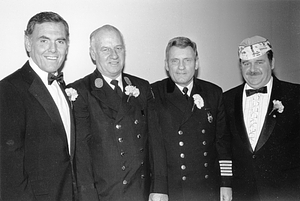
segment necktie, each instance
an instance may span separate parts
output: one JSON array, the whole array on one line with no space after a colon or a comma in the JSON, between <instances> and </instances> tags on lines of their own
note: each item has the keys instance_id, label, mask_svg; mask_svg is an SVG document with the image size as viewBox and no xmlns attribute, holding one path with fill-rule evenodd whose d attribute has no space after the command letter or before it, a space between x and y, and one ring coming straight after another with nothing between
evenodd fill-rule
<instances>
[{"instance_id":1,"label":"necktie","mask_svg":"<svg viewBox=\"0 0 300 201\"><path fill-rule=\"evenodd\" d=\"M182 91L183 91L185 98L188 100L189 97L187 93L188 92L188 88L186 87L184 87Z\"/></svg>"},{"instance_id":2,"label":"necktie","mask_svg":"<svg viewBox=\"0 0 300 201\"><path fill-rule=\"evenodd\" d=\"M256 93L267 93L267 87L265 86L263 87L262 87L258 89L250 89L246 90L246 95L247 97L252 95Z\"/></svg>"},{"instance_id":3,"label":"necktie","mask_svg":"<svg viewBox=\"0 0 300 201\"><path fill-rule=\"evenodd\" d=\"M110 83L115 86L114 90L121 98L122 96L122 91L118 84L118 81L116 80L112 80Z\"/></svg>"},{"instance_id":4,"label":"necktie","mask_svg":"<svg viewBox=\"0 0 300 201\"><path fill-rule=\"evenodd\" d=\"M63 73L61 72L57 74L59 75L55 76L54 74L50 73L48 73L48 84L51 85L54 80L55 80L61 84L65 83L64 82L63 77Z\"/></svg>"}]
</instances>

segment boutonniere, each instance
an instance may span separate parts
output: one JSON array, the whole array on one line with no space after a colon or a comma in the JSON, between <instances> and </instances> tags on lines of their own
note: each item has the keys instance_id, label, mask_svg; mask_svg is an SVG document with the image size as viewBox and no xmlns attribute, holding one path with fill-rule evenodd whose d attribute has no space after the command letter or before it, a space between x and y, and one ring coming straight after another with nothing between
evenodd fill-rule
<instances>
[{"instance_id":1,"label":"boutonniere","mask_svg":"<svg viewBox=\"0 0 300 201\"><path fill-rule=\"evenodd\" d=\"M277 100L273 100L273 108L269 114L270 115L276 110L280 113L282 113L284 109L284 107L281 101Z\"/></svg>"},{"instance_id":2,"label":"boutonniere","mask_svg":"<svg viewBox=\"0 0 300 201\"><path fill-rule=\"evenodd\" d=\"M194 94L193 96L194 102L192 109L193 112L194 109L195 104L199 110L200 109L204 106L204 101L202 97L198 94Z\"/></svg>"},{"instance_id":3,"label":"boutonniere","mask_svg":"<svg viewBox=\"0 0 300 201\"><path fill-rule=\"evenodd\" d=\"M124 79L127 84L127 86L125 88L125 94L128 95L127 102L129 102L130 97L132 96L136 97L135 98L139 96L140 92L138 88L135 86L133 86L129 78L128 77L124 77Z\"/></svg>"},{"instance_id":4,"label":"boutonniere","mask_svg":"<svg viewBox=\"0 0 300 201\"><path fill-rule=\"evenodd\" d=\"M76 90L72 88L66 88L65 91L70 101L75 101L78 96L78 94Z\"/></svg>"}]
</instances>

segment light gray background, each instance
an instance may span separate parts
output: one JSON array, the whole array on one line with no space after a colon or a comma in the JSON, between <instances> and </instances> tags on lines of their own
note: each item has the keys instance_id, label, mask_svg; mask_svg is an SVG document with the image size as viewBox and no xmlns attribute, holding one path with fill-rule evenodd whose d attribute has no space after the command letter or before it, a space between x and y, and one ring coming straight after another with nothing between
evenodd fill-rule
<instances>
[{"instance_id":1,"label":"light gray background","mask_svg":"<svg viewBox=\"0 0 300 201\"><path fill-rule=\"evenodd\" d=\"M24 33L28 20L37 13L43 11L53 11L59 13L70 25L70 44L69 53L64 70L66 83L72 82L92 72L95 68L89 57L89 36L92 31L105 24L115 25L124 35L126 46L126 64L125 71L153 82L165 78L164 61L165 47L170 39L177 36L185 36L195 41L198 46L200 61L200 69L198 77L215 83L222 87L224 91L241 83L242 81L238 65L237 48L242 39L255 35L260 35L269 39L273 47L275 58L275 73L281 79L300 84L300 1L284 0L80 0L54 0L48 1L38 0L0 0L0 55L1 61L0 80L22 66L27 59L24 46Z\"/></svg>"}]
</instances>

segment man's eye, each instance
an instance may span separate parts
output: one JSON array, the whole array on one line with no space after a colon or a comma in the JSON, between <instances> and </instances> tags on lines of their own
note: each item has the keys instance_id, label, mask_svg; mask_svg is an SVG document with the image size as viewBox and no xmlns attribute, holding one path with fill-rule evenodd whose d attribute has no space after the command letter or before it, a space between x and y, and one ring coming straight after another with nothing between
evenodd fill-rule
<instances>
[{"instance_id":1,"label":"man's eye","mask_svg":"<svg viewBox=\"0 0 300 201\"><path fill-rule=\"evenodd\" d=\"M59 40L58 43L61 44L65 44L65 41L63 40Z\"/></svg>"},{"instance_id":2,"label":"man's eye","mask_svg":"<svg viewBox=\"0 0 300 201\"><path fill-rule=\"evenodd\" d=\"M124 49L120 46L118 46L117 48L116 46L116 51L122 51Z\"/></svg>"}]
</instances>

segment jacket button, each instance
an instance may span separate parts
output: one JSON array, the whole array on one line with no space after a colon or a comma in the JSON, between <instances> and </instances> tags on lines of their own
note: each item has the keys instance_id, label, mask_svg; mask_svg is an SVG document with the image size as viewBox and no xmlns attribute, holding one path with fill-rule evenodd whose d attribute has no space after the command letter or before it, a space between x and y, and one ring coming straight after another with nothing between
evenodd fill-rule
<instances>
[{"instance_id":1,"label":"jacket button","mask_svg":"<svg viewBox=\"0 0 300 201\"><path fill-rule=\"evenodd\" d=\"M184 181L187 179L186 176L183 176L182 179Z\"/></svg>"},{"instance_id":2,"label":"jacket button","mask_svg":"<svg viewBox=\"0 0 300 201\"><path fill-rule=\"evenodd\" d=\"M139 122L140 121L136 120L135 119L134 124L138 124Z\"/></svg>"},{"instance_id":3,"label":"jacket button","mask_svg":"<svg viewBox=\"0 0 300 201\"><path fill-rule=\"evenodd\" d=\"M141 154L144 150L143 148L140 148L140 149Z\"/></svg>"},{"instance_id":4,"label":"jacket button","mask_svg":"<svg viewBox=\"0 0 300 201\"><path fill-rule=\"evenodd\" d=\"M186 166L185 165L181 165L181 169L184 170L186 169Z\"/></svg>"},{"instance_id":5,"label":"jacket button","mask_svg":"<svg viewBox=\"0 0 300 201\"><path fill-rule=\"evenodd\" d=\"M141 134L138 134L137 137L139 140L141 138Z\"/></svg>"},{"instance_id":6,"label":"jacket button","mask_svg":"<svg viewBox=\"0 0 300 201\"><path fill-rule=\"evenodd\" d=\"M146 176L142 174L141 177L141 179L144 179L145 177Z\"/></svg>"},{"instance_id":7,"label":"jacket button","mask_svg":"<svg viewBox=\"0 0 300 201\"><path fill-rule=\"evenodd\" d=\"M206 141L203 141L203 145L206 145Z\"/></svg>"},{"instance_id":8,"label":"jacket button","mask_svg":"<svg viewBox=\"0 0 300 201\"><path fill-rule=\"evenodd\" d=\"M123 142L123 138L118 138L118 140L119 142Z\"/></svg>"},{"instance_id":9,"label":"jacket button","mask_svg":"<svg viewBox=\"0 0 300 201\"><path fill-rule=\"evenodd\" d=\"M181 158L185 158L185 154L183 153L181 153L180 156Z\"/></svg>"},{"instance_id":10,"label":"jacket button","mask_svg":"<svg viewBox=\"0 0 300 201\"><path fill-rule=\"evenodd\" d=\"M206 155L209 153L205 152L203 154L204 156L208 156Z\"/></svg>"},{"instance_id":11,"label":"jacket button","mask_svg":"<svg viewBox=\"0 0 300 201\"><path fill-rule=\"evenodd\" d=\"M256 155L252 155L252 158L255 159L256 157Z\"/></svg>"},{"instance_id":12,"label":"jacket button","mask_svg":"<svg viewBox=\"0 0 300 201\"><path fill-rule=\"evenodd\" d=\"M180 129L178 132L179 135L182 135L183 133L182 129L181 131Z\"/></svg>"},{"instance_id":13,"label":"jacket button","mask_svg":"<svg viewBox=\"0 0 300 201\"><path fill-rule=\"evenodd\" d=\"M202 129L201 133L202 132L204 134L206 132L205 129Z\"/></svg>"},{"instance_id":14,"label":"jacket button","mask_svg":"<svg viewBox=\"0 0 300 201\"><path fill-rule=\"evenodd\" d=\"M14 141L13 140L9 140L5 143L10 146L14 145Z\"/></svg>"},{"instance_id":15,"label":"jacket button","mask_svg":"<svg viewBox=\"0 0 300 201\"><path fill-rule=\"evenodd\" d=\"M184 144L184 142L180 141L179 144L179 146L183 146Z\"/></svg>"},{"instance_id":16,"label":"jacket button","mask_svg":"<svg viewBox=\"0 0 300 201\"><path fill-rule=\"evenodd\" d=\"M116 125L116 128L119 129L121 128L121 125Z\"/></svg>"},{"instance_id":17,"label":"jacket button","mask_svg":"<svg viewBox=\"0 0 300 201\"><path fill-rule=\"evenodd\" d=\"M122 168L123 171L127 168L123 165Z\"/></svg>"},{"instance_id":18,"label":"jacket button","mask_svg":"<svg viewBox=\"0 0 300 201\"><path fill-rule=\"evenodd\" d=\"M123 184L126 185L128 183L127 180L123 180Z\"/></svg>"},{"instance_id":19,"label":"jacket button","mask_svg":"<svg viewBox=\"0 0 300 201\"><path fill-rule=\"evenodd\" d=\"M124 156L125 154L126 153L122 151L121 154L121 156Z\"/></svg>"},{"instance_id":20,"label":"jacket button","mask_svg":"<svg viewBox=\"0 0 300 201\"><path fill-rule=\"evenodd\" d=\"M141 166L145 165L144 164L143 160L141 163Z\"/></svg>"},{"instance_id":21,"label":"jacket button","mask_svg":"<svg viewBox=\"0 0 300 201\"><path fill-rule=\"evenodd\" d=\"M209 175L205 175L205 179L208 179L209 177Z\"/></svg>"},{"instance_id":22,"label":"jacket button","mask_svg":"<svg viewBox=\"0 0 300 201\"><path fill-rule=\"evenodd\" d=\"M208 167L208 163L204 163L204 167Z\"/></svg>"}]
</instances>

